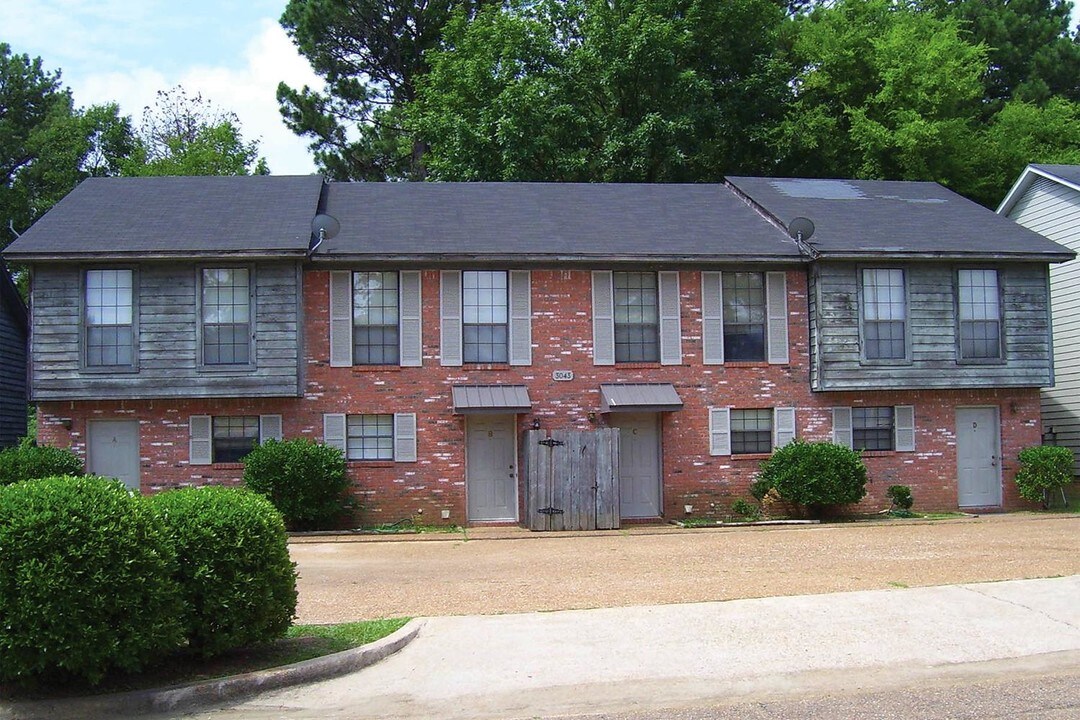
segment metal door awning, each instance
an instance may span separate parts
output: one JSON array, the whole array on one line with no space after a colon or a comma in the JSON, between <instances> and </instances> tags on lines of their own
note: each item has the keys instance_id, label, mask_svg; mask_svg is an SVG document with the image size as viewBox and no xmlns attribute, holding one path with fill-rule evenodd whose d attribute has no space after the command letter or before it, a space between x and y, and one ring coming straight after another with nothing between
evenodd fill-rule
<instances>
[{"instance_id":1,"label":"metal door awning","mask_svg":"<svg viewBox=\"0 0 1080 720\"><path fill-rule=\"evenodd\" d=\"M533 407L525 385L467 385L467 386L452 386L453 413L457 414L530 412Z\"/></svg>"},{"instance_id":2,"label":"metal door awning","mask_svg":"<svg viewBox=\"0 0 1080 720\"><path fill-rule=\"evenodd\" d=\"M620 412L655 412L682 410L683 403L672 383L643 383L639 384L619 383L617 384L601 384L601 413Z\"/></svg>"}]
</instances>

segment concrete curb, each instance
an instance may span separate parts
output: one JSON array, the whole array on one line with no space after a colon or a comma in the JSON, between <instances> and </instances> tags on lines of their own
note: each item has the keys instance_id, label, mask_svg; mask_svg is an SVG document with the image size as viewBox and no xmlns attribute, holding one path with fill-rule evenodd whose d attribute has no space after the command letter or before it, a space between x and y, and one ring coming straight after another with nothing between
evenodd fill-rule
<instances>
[{"instance_id":1,"label":"concrete curb","mask_svg":"<svg viewBox=\"0 0 1080 720\"><path fill-rule=\"evenodd\" d=\"M365 668L399 651L415 638L424 625L423 619L413 619L397 631L379 640L357 648L280 667L179 686L90 697L20 702L11 701L0 704L0 719L22 720L109 717L127 717L169 712L187 712L207 707L225 704L267 691L334 678Z\"/></svg>"}]
</instances>

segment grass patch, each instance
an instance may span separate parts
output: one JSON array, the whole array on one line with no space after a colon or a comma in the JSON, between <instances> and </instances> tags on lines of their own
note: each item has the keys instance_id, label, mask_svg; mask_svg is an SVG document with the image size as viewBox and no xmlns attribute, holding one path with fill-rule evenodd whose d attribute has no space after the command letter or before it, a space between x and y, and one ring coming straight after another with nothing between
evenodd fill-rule
<instances>
[{"instance_id":1,"label":"grass patch","mask_svg":"<svg viewBox=\"0 0 1080 720\"><path fill-rule=\"evenodd\" d=\"M691 517L673 521L673 523L680 527L689 528L712 527L722 525L724 521L714 518L706 518L702 517L696 518Z\"/></svg>"},{"instance_id":2,"label":"grass patch","mask_svg":"<svg viewBox=\"0 0 1080 720\"><path fill-rule=\"evenodd\" d=\"M0 684L0 698L27 700L88 696L158 688L209 680L287 665L331 654L369 643L391 634L406 624L410 618L394 618L332 625L298 625L290 628L285 638L231 651L210 659L183 652L162 659L161 664L138 673L118 673L108 676L100 685L92 686L63 679L43 680L30 687L18 687Z\"/></svg>"},{"instance_id":3,"label":"grass patch","mask_svg":"<svg viewBox=\"0 0 1080 720\"><path fill-rule=\"evenodd\" d=\"M361 529L364 533L381 534L409 534L432 533L463 533L463 528L456 525L432 525L413 522L411 519L407 518L393 523L386 523Z\"/></svg>"}]
</instances>

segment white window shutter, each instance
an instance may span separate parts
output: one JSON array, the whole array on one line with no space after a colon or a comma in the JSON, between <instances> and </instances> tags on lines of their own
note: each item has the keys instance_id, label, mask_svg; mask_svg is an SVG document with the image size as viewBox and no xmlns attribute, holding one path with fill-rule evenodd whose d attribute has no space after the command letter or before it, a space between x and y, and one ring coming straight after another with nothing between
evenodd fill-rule
<instances>
[{"instance_id":1,"label":"white window shutter","mask_svg":"<svg viewBox=\"0 0 1080 720\"><path fill-rule=\"evenodd\" d=\"M336 448L342 451L347 457L346 434L346 415L342 414L323 414L324 423L323 442L327 446Z\"/></svg>"},{"instance_id":2,"label":"white window shutter","mask_svg":"<svg viewBox=\"0 0 1080 720\"><path fill-rule=\"evenodd\" d=\"M614 365L615 361L614 339L613 276L612 271L592 271L593 348L593 355L594 365Z\"/></svg>"},{"instance_id":3,"label":"white window shutter","mask_svg":"<svg viewBox=\"0 0 1080 720\"><path fill-rule=\"evenodd\" d=\"M400 313L399 364L404 367L422 367L422 341L421 322L422 308L421 285L421 273L417 271L401 271L399 275L400 299Z\"/></svg>"},{"instance_id":4,"label":"white window shutter","mask_svg":"<svg viewBox=\"0 0 1080 720\"><path fill-rule=\"evenodd\" d=\"M832 409L833 421L833 426L832 443L849 448L853 447L852 425L852 412L850 407L837 407Z\"/></svg>"},{"instance_id":5,"label":"white window shutter","mask_svg":"<svg viewBox=\"0 0 1080 720\"><path fill-rule=\"evenodd\" d=\"M786 281L786 272L767 272L766 276L767 316L768 360L769 364L788 364L789 360L788 337L788 315Z\"/></svg>"},{"instance_id":6,"label":"white window shutter","mask_svg":"<svg viewBox=\"0 0 1080 720\"><path fill-rule=\"evenodd\" d=\"M352 336L353 322L351 271L330 271L329 303L329 325L330 363L331 367L348 367L353 365L353 340Z\"/></svg>"},{"instance_id":7,"label":"white window shutter","mask_svg":"<svg viewBox=\"0 0 1080 720\"><path fill-rule=\"evenodd\" d=\"M509 365L528 365L532 364L531 305L531 274L529 270L509 272Z\"/></svg>"},{"instance_id":8,"label":"white window shutter","mask_svg":"<svg viewBox=\"0 0 1080 720\"><path fill-rule=\"evenodd\" d=\"M681 339L680 292L679 275L676 271L664 271L658 273L659 334L661 365L682 365Z\"/></svg>"},{"instance_id":9,"label":"white window shutter","mask_svg":"<svg viewBox=\"0 0 1080 720\"><path fill-rule=\"evenodd\" d=\"M441 271L440 294L441 319L440 350L441 366L462 366L462 276L460 271Z\"/></svg>"},{"instance_id":10,"label":"white window shutter","mask_svg":"<svg viewBox=\"0 0 1080 720\"><path fill-rule=\"evenodd\" d=\"M722 272L709 272L701 272L702 292L701 300L702 306L702 332L703 364L720 364L724 363Z\"/></svg>"},{"instance_id":11,"label":"white window shutter","mask_svg":"<svg viewBox=\"0 0 1080 720\"><path fill-rule=\"evenodd\" d=\"M796 439L796 413L795 408L774 408L774 448L781 448Z\"/></svg>"},{"instance_id":12,"label":"white window shutter","mask_svg":"<svg viewBox=\"0 0 1080 720\"><path fill-rule=\"evenodd\" d=\"M206 465L212 463L212 421L210 415L198 415L189 417L189 465Z\"/></svg>"},{"instance_id":13,"label":"white window shutter","mask_svg":"<svg viewBox=\"0 0 1080 720\"><path fill-rule=\"evenodd\" d=\"M399 462L415 462L417 458L417 438L416 413L399 413L394 415L394 461Z\"/></svg>"},{"instance_id":14,"label":"white window shutter","mask_svg":"<svg viewBox=\"0 0 1080 720\"><path fill-rule=\"evenodd\" d=\"M281 441L283 436L282 425L282 416L279 414L271 414L269 415L260 415L259 419L260 437L260 443L270 440Z\"/></svg>"},{"instance_id":15,"label":"white window shutter","mask_svg":"<svg viewBox=\"0 0 1080 720\"><path fill-rule=\"evenodd\" d=\"M709 408L710 456L731 455L730 428L730 408Z\"/></svg>"},{"instance_id":16,"label":"white window shutter","mask_svg":"<svg viewBox=\"0 0 1080 720\"><path fill-rule=\"evenodd\" d=\"M899 452L913 452L915 448L915 419L913 406L894 406L895 450Z\"/></svg>"}]
</instances>

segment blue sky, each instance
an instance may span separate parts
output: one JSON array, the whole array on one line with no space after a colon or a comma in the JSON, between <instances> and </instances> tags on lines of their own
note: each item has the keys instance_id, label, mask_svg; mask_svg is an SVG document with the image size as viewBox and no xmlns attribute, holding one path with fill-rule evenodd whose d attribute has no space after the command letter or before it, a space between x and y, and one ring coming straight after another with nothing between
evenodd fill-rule
<instances>
[{"instance_id":1,"label":"blue sky","mask_svg":"<svg viewBox=\"0 0 1080 720\"><path fill-rule=\"evenodd\" d=\"M138 123L144 107L153 103L156 92L182 84L189 93L200 92L223 109L237 113L247 139L258 139L273 174L307 174L315 171L304 140L291 133L281 122L274 93L279 80L294 86L322 86L304 59L300 57L277 22L288 0L10 0L0 0L0 40L9 43L15 52L42 57L45 68L62 70L62 81L71 88L78 106L114 101ZM1080 21L1080 11L1074 8L1073 25Z\"/></svg>"},{"instance_id":2,"label":"blue sky","mask_svg":"<svg viewBox=\"0 0 1080 720\"><path fill-rule=\"evenodd\" d=\"M11 44L13 51L41 57L47 70L61 69L63 83L71 88L78 106L114 101L138 123L145 105L153 104L155 93L182 84L189 93L199 92L225 110L238 114L246 138L259 140L273 174L307 174L315 171L304 140L291 133L281 122L273 92L281 79L294 86L321 84L304 59L299 56L278 23L287 0L12 0L0 1L0 40Z\"/></svg>"}]
</instances>

